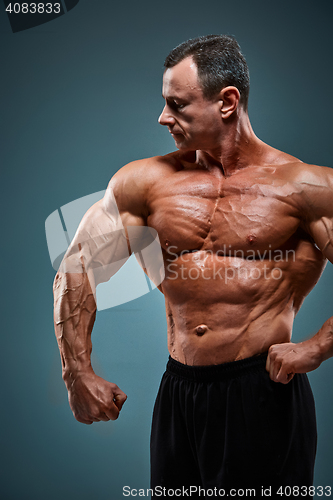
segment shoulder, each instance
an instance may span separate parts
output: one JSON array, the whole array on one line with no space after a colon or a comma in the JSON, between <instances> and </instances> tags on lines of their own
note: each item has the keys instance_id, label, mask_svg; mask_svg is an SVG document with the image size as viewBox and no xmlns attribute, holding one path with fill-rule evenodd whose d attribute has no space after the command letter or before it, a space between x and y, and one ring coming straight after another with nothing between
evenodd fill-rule
<instances>
[{"instance_id":1,"label":"shoulder","mask_svg":"<svg viewBox=\"0 0 333 500\"><path fill-rule=\"evenodd\" d=\"M135 182L142 186L147 187L161 175L166 175L170 172L173 172L177 167L177 152L162 156L157 156L138 160L128 163L115 173L110 182L111 185L116 186L122 184Z\"/></svg>"},{"instance_id":2,"label":"shoulder","mask_svg":"<svg viewBox=\"0 0 333 500\"><path fill-rule=\"evenodd\" d=\"M333 189L333 169L329 167L315 165L298 162L296 163L292 163L284 166L284 170L289 171L289 176L287 172L286 172L291 181L304 186L304 190L318 189L326 187Z\"/></svg>"},{"instance_id":3,"label":"shoulder","mask_svg":"<svg viewBox=\"0 0 333 500\"><path fill-rule=\"evenodd\" d=\"M324 217L332 218L333 214L333 169L329 167L315 165L302 163L297 163L284 166L286 179L295 187L295 192L299 195L304 218L308 221L315 220Z\"/></svg>"},{"instance_id":4,"label":"shoulder","mask_svg":"<svg viewBox=\"0 0 333 500\"><path fill-rule=\"evenodd\" d=\"M283 183L288 182L302 185L305 190L308 187L332 186L333 180L333 169L329 167L315 165L306 163L295 157L284 152L271 147L269 147L266 159L267 166L277 179L280 179Z\"/></svg>"},{"instance_id":5,"label":"shoulder","mask_svg":"<svg viewBox=\"0 0 333 500\"><path fill-rule=\"evenodd\" d=\"M301 194L303 200L308 209L318 209L322 206L328 208L327 203L332 207L333 197L333 169L329 167L315 165L302 163L288 165L289 174L286 174L289 180L296 188L297 192Z\"/></svg>"},{"instance_id":6,"label":"shoulder","mask_svg":"<svg viewBox=\"0 0 333 500\"><path fill-rule=\"evenodd\" d=\"M181 168L177 152L163 156L159 156L142 159L131 162L119 169L110 180L104 199L106 205L114 200L116 201L119 210L129 210L133 213L138 213L143 214L146 210L148 195L150 190L155 183L170 175Z\"/></svg>"},{"instance_id":7,"label":"shoulder","mask_svg":"<svg viewBox=\"0 0 333 500\"><path fill-rule=\"evenodd\" d=\"M140 196L145 194L146 191L157 181L163 177L171 174L180 169L177 153L171 153L164 156L157 156L134 161L127 164L117 171L115 175L111 179L109 183L109 188L113 189L115 193L120 194L120 192L126 191L129 194L139 193Z\"/></svg>"},{"instance_id":8,"label":"shoulder","mask_svg":"<svg viewBox=\"0 0 333 500\"><path fill-rule=\"evenodd\" d=\"M276 180L279 184L291 187L293 193L304 196L304 197L316 195L317 196L319 192L332 192L333 188L333 169L329 167L307 164L299 161L292 161L270 166L269 170L272 174L272 181Z\"/></svg>"}]
</instances>

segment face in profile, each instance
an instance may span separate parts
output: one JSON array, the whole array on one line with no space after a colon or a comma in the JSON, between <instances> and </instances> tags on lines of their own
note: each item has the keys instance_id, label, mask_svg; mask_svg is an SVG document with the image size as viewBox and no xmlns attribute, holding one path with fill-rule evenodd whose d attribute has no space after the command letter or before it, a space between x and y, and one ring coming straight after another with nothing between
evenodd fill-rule
<instances>
[{"instance_id":1,"label":"face in profile","mask_svg":"<svg viewBox=\"0 0 333 500\"><path fill-rule=\"evenodd\" d=\"M165 106L158 120L160 124L168 127L169 131L174 139L177 148L181 150L210 150L217 146L221 140L222 126L221 101L218 95L214 100L209 100L204 97L203 92L198 77L196 64L190 56L173 67L166 69L163 78L163 86L162 95L165 100Z\"/></svg>"}]
</instances>

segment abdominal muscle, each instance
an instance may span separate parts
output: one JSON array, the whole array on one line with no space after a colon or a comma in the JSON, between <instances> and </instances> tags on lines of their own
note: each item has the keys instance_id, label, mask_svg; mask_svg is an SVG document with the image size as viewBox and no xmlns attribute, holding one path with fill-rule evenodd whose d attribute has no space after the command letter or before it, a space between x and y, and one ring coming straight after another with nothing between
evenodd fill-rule
<instances>
[{"instance_id":1,"label":"abdominal muscle","mask_svg":"<svg viewBox=\"0 0 333 500\"><path fill-rule=\"evenodd\" d=\"M194 252L166 262L166 275L161 287L165 296L168 327L168 346L171 357L182 363L190 365L211 365L223 363L258 355L267 351L272 344L290 341L293 321L295 316L294 295L290 278L290 262L274 262L267 260L249 260L232 257L218 257L202 251Z\"/></svg>"}]
</instances>

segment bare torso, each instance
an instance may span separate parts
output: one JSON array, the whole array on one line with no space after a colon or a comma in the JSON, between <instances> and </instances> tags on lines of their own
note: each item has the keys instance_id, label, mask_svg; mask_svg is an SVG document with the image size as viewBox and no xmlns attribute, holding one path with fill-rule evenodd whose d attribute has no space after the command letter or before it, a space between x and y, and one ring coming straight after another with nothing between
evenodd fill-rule
<instances>
[{"instance_id":1,"label":"bare torso","mask_svg":"<svg viewBox=\"0 0 333 500\"><path fill-rule=\"evenodd\" d=\"M89 209L83 218L62 262L54 282L54 309L55 331L61 355L63 375L69 394L69 403L76 419L87 424L98 421L117 419L127 396L118 386L99 377L91 366L91 335L96 313L95 288L118 270L132 251L137 254L149 247L149 262L139 259L146 272L154 278L161 272L160 260L150 248L151 239L143 225L157 230L163 251L165 278L159 286L165 297L168 328L168 344L171 357L187 365L210 365L242 359L268 351L266 369L272 381L287 384L297 374L314 370L325 360L333 356L333 317L328 319L312 338L297 344L290 342L294 318L305 297L317 282L328 258L333 263L333 177L331 168L308 165L263 143L253 132L244 101L237 87L229 84L209 99L205 97L193 57L187 57L174 66L166 68L163 77L163 94L165 105L158 121L172 133L178 151L165 156L136 161L126 165L113 176L104 197Z\"/></svg>"},{"instance_id":2,"label":"bare torso","mask_svg":"<svg viewBox=\"0 0 333 500\"><path fill-rule=\"evenodd\" d=\"M256 355L265 352L273 344L291 340L293 320L303 300L319 279L326 262L321 252L314 244L304 226L304 200L303 186L307 183L302 162L290 156L272 149L268 162L248 167L226 177L217 165L208 169L197 164L194 157L190 162L177 152L162 158L150 186L147 197L148 207L147 224L157 230L163 250L166 274L161 289L165 296L168 327L168 344L170 355L180 362L191 365L217 364Z\"/></svg>"}]
</instances>

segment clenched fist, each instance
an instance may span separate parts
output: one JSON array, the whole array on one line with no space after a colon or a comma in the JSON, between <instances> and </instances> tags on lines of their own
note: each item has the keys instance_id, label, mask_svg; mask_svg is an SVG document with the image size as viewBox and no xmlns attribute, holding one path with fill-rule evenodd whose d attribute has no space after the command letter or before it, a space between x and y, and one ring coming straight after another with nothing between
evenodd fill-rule
<instances>
[{"instance_id":1,"label":"clenched fist","mask_svg":"<svg viewBox=\"0 0 333 500\"><path fill-rule=\"evenodd\" d=\"M123 405L127 398L126 394L120 390L118 386L103 379L92 371L87 373L77 375L67 387L69 402L71 408L74 416L79 422L89 424L100 421L116 420Z\"/></svg>"},{"instance_id":2,"label":"clenched fist","mask_svg":"<svg viewBox=\"0 0 333 500\"><path fill-rule=\"evenodd\" d=\"M322 360L318 349L315 343L310 340L295 344L291 342L272 345L269 349L266 365L266 369L269 373L271 380L285 384L287 384L294 377L295 373L305 373L314 370L321 364Z\"/></svg>"}]
</instances>

